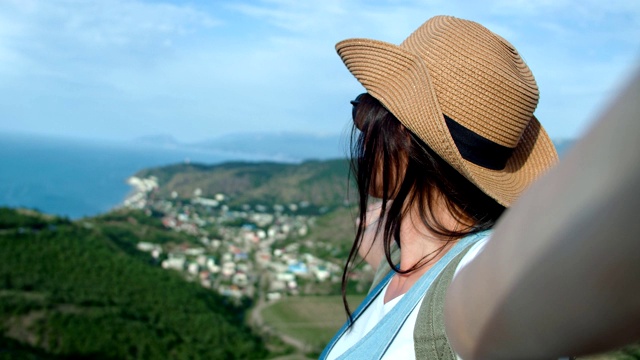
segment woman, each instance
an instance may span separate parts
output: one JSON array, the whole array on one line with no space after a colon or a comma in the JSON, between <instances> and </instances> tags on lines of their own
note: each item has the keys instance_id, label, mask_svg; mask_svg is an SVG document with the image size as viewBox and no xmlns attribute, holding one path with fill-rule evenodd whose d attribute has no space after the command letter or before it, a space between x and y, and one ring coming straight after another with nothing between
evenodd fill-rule
<instances>
[{"instance_id":1,"label":"woman","mask_svg":"<svg viewBox=\"0 0 640 360\"><path fill-rule=\"evenodd\" d=\"M338 43L337 50L345 65L368 91L353 101L354 124L361 132L354 148L354 168L360 196L360 224L345 272L357 253L373 252L368 261L376 266L378 258L383 257L378 273L384 275L395 268L369 307L330 348L329 359L355 351L356 346L400 299L464 238L470 242L458 251L466 251L474 243L482 244L492 227L505 209L534 179L557 162L557 154L552 143L533 115L538 99L538 90L533 76L514 48L503 39L476 23L451 17L439 16L427 21L399 46L372 40L352 39ZM414 346L433 346L422 341L414 343L412 334L429 309L421 308L424 292L417 302L406 316L407 320L383 352L389 358L402 358L425 351ZM369 196L382 199L380 213L385 215L383 220L376 222L375 230L366 229ZM396 244L399 249L399 267L392 257ZM365 238L374 239L368 248L360 248ZM456 261L469 260L470 255ZM372 348L362 342L362 348ZM375 338L374 343L385 343Z\"/></svg>"},{"instance_id":2,"label":"woman","mask_svg":"<svg viewBox=\"0 0 640 360\"><path fill-rule=\"evenodd\" d=\"M450 303L462 302L459 298L444 298L449 284L459 270L479 254L490 235L490 231L500 216L532 182L557 162L557 154L551 141L533 114L538 100L538 89L532 74L514 47L505 40L477 23L439 15L427 21L398 46L369 39L350 39L338 43L336 48L346 66L367 91L352 101L354 126L361 131L353 147L353 168L358 185L360 214L356 237L343 275L343 294L347 273L358 252L377 269L374 286L362 305L352 315L345 301L349 320L324 351L321 358L336 359L456 358L456 352L475 358L480 354L469 349L484 335L480 332L472 334L475 338L467 339L468 332L451 329L452 323L463 323L474 329L473 311L462 320L456 318L470 302L465 299L478 296L480 305L487 296L480 291L466 296L461 305L451 308ZM372 211L370 197L382 200Z\"/></svg>"}]
</instances>

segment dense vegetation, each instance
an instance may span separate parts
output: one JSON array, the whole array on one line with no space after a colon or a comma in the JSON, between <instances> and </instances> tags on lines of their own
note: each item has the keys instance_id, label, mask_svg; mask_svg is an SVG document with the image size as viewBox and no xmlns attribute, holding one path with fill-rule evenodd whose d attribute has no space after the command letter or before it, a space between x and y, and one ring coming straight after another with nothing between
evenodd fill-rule
<instances>
[{"instance_id":1,"label":"dense vegetation","mask_svg":"<svg viewBox=\"0 0 640 360\"><path fill-rule=\"evenodd\" d=\"M191 241L179 238L179 234L168 235L154 220L143 222L137 219L152 219L137 213L113 215L73 223L65 219L46 217L33 212L0 209L0 330L0 359L19 358L166 359L228 359L265 358L267 354L262 341L243 325L246 306L240 308L230 304L216 294L184 280L176 274L149 265L147 257L133 256L132 244L139 241L141 234L152 237L167 236L166 241Z\"/></svg>"}]
</instances>

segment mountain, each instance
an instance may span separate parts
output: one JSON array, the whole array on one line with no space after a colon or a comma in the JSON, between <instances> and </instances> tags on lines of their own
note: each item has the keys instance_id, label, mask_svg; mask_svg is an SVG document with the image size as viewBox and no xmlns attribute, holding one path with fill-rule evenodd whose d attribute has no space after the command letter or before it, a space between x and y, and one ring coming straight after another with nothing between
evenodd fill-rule
<instances>
[{"instance_id":1,"label":"mountain","mask_svg":"<svg viewBox=\"0 0 640 360\"><path fill-rule=\"evenodd\" d=\"M191 164L179 164L163 167L143 170L137 173L135 177L144 178L153 176L158 179L160 196L166 197L174 190L180 197L191 198L198 188L202 197L211 197L221 193L228 197L230 205L253 204L260 203L266 205L307 202L319 207L336 207L349 201L348 190L348 180L349 165L347 159L321 161L307 161L300 164L265 162L256 163L250 162L236 162L213 165Z\"/></svg>"},{"instance_id":2,"label":"mountain","mask_svg":"<svg viewBox=\"0 0 640 360\"><path fill-rule=\"evenodd\" d=\"M134 140L135 143L140 144L158 146L169 146L173 147L178 146L183 146L180 142L171 135L167 134L159 134L155 135L151 135L139 137Z\"/></svg>"},{"instance_id":3,"label":"mountain","mask_svg":"<svg viewBox=\"0 0 640 360\"><path fill-rule=\"evenodd\" d=\"M198 147L216 150L258 155L262 157L267 157L281 161L298 161L316 159L316 160L336 158L343 158L346 154L346 139L338 135L321 135L294 133L248 133L230 134L195 144Z\"/></svg>"},{"instance_id":4,"label":"mountain","mask_svg":"<svg viewBox=\"0 0 640 360\"><path fill-rule=\"evenodd\" d=\"M194 164L179 164L139 171L135 176L143 178L153 176L158 178L160 195L166 196L175 191L180 197L189 198L193 196L195 190L199 189L203 197L209 197L219 193L232 197L234 204L293 202L307 201L322 206L333 206L350 200L347 191L349 162L343 157L331 160L308 160L301 163L283 162L232 162L214 165ZM251 151L268 153L272 156L279 156L290 160L296 157L300 159L309 158L314 151L319 159L328 155L338 139L331 137L325 138L292 134L271 135L254 133L229 136L201 143L197 146L223 149L230 151L247 152ZM558 152L561 156L574 144L574 139L554 140ZM356 193L352 192L351 201Z\"/></svg>"}]
</instances>

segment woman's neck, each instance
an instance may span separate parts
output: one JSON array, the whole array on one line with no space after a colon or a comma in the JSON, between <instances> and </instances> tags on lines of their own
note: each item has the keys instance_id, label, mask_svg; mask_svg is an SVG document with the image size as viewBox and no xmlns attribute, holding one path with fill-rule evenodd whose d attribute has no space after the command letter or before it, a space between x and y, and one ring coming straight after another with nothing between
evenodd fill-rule
<instances>
[{"instance_id":1,"label":"woman's neck","mask_svg":"<svg viewBox=\"0 0 640 360\"><path fill-rule=\"evenodd\" d=\"M396 273L390 282L384 297L385 303L407 292L420 277L452 247L455 242L447 240L440 235L436 234L427 227L422 220L418 211L414 206L408 213L401 225L400 238L400 270L405 271L409 270L415 267L417 269L405 274ZM462 228L463 224L452 216L450 212L443 206L438 206L433 213L434 217L443 225L448 229L454 230Z\"/></svg>"}]
</instances>

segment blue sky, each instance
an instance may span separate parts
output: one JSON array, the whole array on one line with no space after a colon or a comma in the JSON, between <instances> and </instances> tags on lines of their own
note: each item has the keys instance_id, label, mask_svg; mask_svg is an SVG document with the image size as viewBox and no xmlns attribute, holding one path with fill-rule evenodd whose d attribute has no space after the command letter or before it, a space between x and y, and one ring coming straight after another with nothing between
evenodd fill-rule
<instances>
[{"instance_id":1,"label":"blue sky","mask_svg":"<svg viewBox=\"0 0 640 360\"><path fill-rule=\"evenodd\" d=\"M171 1L105 0L0 0L0 132L32 133L92 139L126 140L148 135L169 134L184 142L194 142L230 133L251 132L296 132L331 135L343 133L351 115L349 101L363 89L344 67L334 49L335 42L351 37L367 37L398 44L431 15L447 14L478 21L514 44L532 69L542 93L536 114L553 138L578 137L640 62L640 1L634 0L512 0L464 1L442 0L418 1L261 0Z\"/></svg>"}]
</instances>

